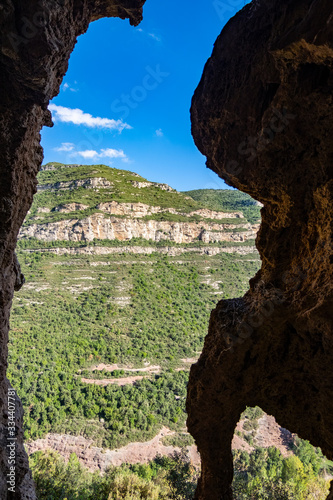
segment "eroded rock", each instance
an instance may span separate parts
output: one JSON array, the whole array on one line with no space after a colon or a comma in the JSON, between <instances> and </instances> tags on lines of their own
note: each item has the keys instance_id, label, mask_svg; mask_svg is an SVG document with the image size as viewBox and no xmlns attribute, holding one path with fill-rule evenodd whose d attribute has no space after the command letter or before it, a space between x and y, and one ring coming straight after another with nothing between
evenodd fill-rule
<instances>
[{"instance_id":1,"label":"eroded rock","mask_svg":"<svg viewBox=\"0 0 333 500\"><path fill-rule=\"evenodd\" d=\"M187 403L189 428L198 445L202 460L202 473L196 495L197 500L232 500L231 482L233 473L231 443L236 425L244 407L258 405L267 413L275 416L279 424L321 448L328 458L333 459L333 422L332 241L332 160L333 156L332 125L333 8L331 0L261 0L250 3L228 23L217 40L192 102L192 131L197 146L207 158L207 165L230 184L248 193L263 204L261 228L256 242L262 259L262 268L251 282L249 292L241 299L220 301L211 316L209 331L201 357L191 370Z\"/></svg>"},{"instance_id":2,"label":"eroded rock","mask_svg":"<svg viewBox=\"0 0 333 500\"><path fill-rule=\"evenodd\" d=\"M190 243L201 240L205 243L224 242L244 242L255 239L257 227L253 228L247 222L243 226L230 224L185 222L158 221L154 220L143 221L137 218L128 218L106 217L102 214L96 213L84 219L74 219L38 224L38 222L20 229L20 238L35 238L42 241L74 241L91 242L95 240L109 240L128 241L134 238L140 238L155 241L170 241L178 243Z\"/></svg>"},{"instance_id":3,"label":"eroded rock","mask_svg":"<svg viewBox=\"0 0 333 500\"><path fill-rule=\"evenodd\" d=\"M1 47L0 58L1 91L0 98L0 348L0 438L1 442L0 459L0 499L4 500L8 498L30 500L35 499L34 488L29 470L27 457L23 447L21 403L16 398L16 447L15 492L9 494L7 482L8 465L8 422L7 405L9 384L6 379L9 315L14 289L20 287L22 279L14 259L14 252L18 232L31 205L33 195L36 191L36 176L42 162L43 154L40 144L40 131L43 125L52 126L51 117L47 107L49 102L58 92L63 77L67 69L69 57L75 45L77 36L85 32L90 22L102 17L112 17L129 18L131 23L135 25L141 21L144 0L84 0L79 2L72 0L5 0L0 6Z\"/></svg>"}]
</instances>

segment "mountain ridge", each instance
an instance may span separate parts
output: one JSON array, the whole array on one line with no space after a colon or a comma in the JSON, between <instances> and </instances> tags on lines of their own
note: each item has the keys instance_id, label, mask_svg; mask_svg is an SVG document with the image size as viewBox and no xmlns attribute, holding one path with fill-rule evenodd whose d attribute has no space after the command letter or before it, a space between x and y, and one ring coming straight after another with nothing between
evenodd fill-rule
<instances>
[{"instance_id":1,"label":"mountain ridge","mask_svg":"<svg viewBox=\"0 0 333 500\"><path fill-rule=\"evenodd\" d=\"M122 241L130 241L135 238L156 242L162 241L183 244L198 242L206 243L243 242L254 239L259 225L250 223L241 210L229 210L211 209L203 203L175 190L167 184L151 182L135 173L101 165L67 165L56 163L50 163L42 167L38 177L39 183L32 207L20 232L20 239L47 241L69 241L87 243L95 240Z\"/></svg>"}]
</instances>

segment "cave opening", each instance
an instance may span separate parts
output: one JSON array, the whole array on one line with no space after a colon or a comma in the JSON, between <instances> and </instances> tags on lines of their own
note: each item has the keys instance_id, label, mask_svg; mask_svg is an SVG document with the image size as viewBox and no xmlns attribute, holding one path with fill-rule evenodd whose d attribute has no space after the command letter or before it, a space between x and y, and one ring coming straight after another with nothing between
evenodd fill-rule
<instances>
[{"instance_id":1,"label":"cave opening","mask_svg":"<svg viewBox=\"0 0 333 500\"><path fill-rule=\"evenodd\" d=\"M329 457L331 448L326 423L327 418L323 410L319 380L323 380L320 369L327 357L327 340L323 338L315 325L320 323L322 330L328 329L320 317L320 311L330 311L323 304L329 286L328 281L321 278L321 304L316 303L315 294L310 294L307 300L302 300L302 293L310 281L316 283L315 273L318 262L323 269L327 260L326 237L322 229L326 223L325 218L319 220L321 229L317 248L311 248L316 240L312 233L315 217L311 218L311 223L304 233L297 233L296 228L300 229L300 224L296 224L290 211L291 206L295 207L296 221L302 220L304 213L303 201L312 197L301 196L291 190L285 195L282 188L276 191L274 174L269 180L264 172L261 177L264 188L259 188L259 183L253 182L256 176L249 165L244 166L239 159L240 143L244 138L240 123L227 129L231 133L229 148L231 152L235 142L238 161L228 162L226 172L219 162L226 159L224 155L226 137L221 141L209 136L224 127L216 122L225 114L218 115L219 97L215 94L214 110L209 110L209 106L200 109L200 100L209 86L209 80L199 86L192 105L192 113L194 137L200 151L206 154L209 166L231 184L242 189L265 205L262 229L258 239L258 247L264 257L262 270L251 281L251 288L243 300L241 296L242 280L253 267L253 259L239 258L235 263L230 256L230 248L220 260L212 252L199 263L192 258L178 257L175 244L170 251L173 261L169 261L163 254L154 260L149 251L142 261L142 241L140 236L130 257L126 257L125 244L121 245L121 250L115 251L114 245L105 245L106 238L95 238L91 216L101 234L107 235L110 228L110 223L103 224L102 219L110 220L116 216L120 219L119 231L124 233L123 221L126 213L114 213L114 203L119 201L103 199L99 204L90 205L90 195L78 198L72 193L77 189L86 194L89 188L96 202L95 196L119 183L118 193L125 196L119 202L132 205L143 198L135 190L152 189L174 194L165 181L158 183L140 176L135 172L116 174L113 165L110 170L114 175L112 179L106 174L103 166L96 165L97 171L87 174L87 165L82 161L78 170L50 161L42 170L43 181L35 198L37 202L20 232L31 240L17 247L24 257L25 272L31 281L26 286L27 296L21 295L14 304L16 314L23 321L12 328L22 352L16 351L15 368L18 373L26 369L17 386L29 392L32 386L34 391L32 400L23 397L31 428L37 438L40 424L50 431L50 421L56 423L52 430L66 430L62 425L66 420L68 433L72 431L70 421L81 424L80 431L85 439L96 438L102 445L108 441L104 429L111 429L113 437L151 437L151 431L161 423L161 409L168 408L167 418L173 430L181 423L180 401L184 403L187 367L194 359L191 354L199 354L199 344L203 339L193 338L193 331L200 329L201 319L198 315L199 308L208 304L207 312L216 301L209 296L221 294L226 300L219 303L211 318L210 331L205 344L204 353L192 368L188 399L189 421L190 428L198 443L203 461L203 469L195 498L220 498L221 494L231 499L230 485L231 481L230 450L215 431L222 428L230 439L239 415L241 403L237 399L229 377L230 387L218 388L218 379L223 380L229 370L230 375L240 366L246 366L246 371L239 373L245 382L245 372L250 373L250 382L241 387L248 391L244 399L254 401L256 392L255 383L256 376L254 368L259 365L260 371L272 384L263 389L268 402L265 408L302 435L321 445ZM17 262L13 256L17 233L30 202L34 188L34 180L41 157L38 132L42 125L50 122L49 115L45 108L49 98L56 93L64 70L63 65L57 74L51 67L50 87L45 90L44 83L38 84L35 77L29 80L29 85L24 90L24 105L17 105L21 122L19 132L21 143L19 154L10 162L12 142L8 148L8 130L16 128L16 118L7 111L5 132L1 129L5 147L3 157L6 165L11 166L4 168L2 190L8 187L8 195L3 206L4 224L1 236L5 250L1 255L5 278L4 285L5 292L1 297L4 314L2 322L6 338L8 327L8 317L11 299L11 290L21 288L22 279ZM123 114L115 119L98 112L93 114L78 107L73 107L52 103L50 108L58 121L86 126L85 137L76 143L67 140L68 134L63 134L64 139L52 149L58 153L65 153L69 159L78 158L99 160L106 158L126 164L133 160L120 145L118 136L112 146L103 144L103 134L91 132L90 128L103 126L121 133L134 127L124 119L148 99L149 92L156 91L156 83L162 83L168 72L157 65L147 65L140 81L129 93L119 94L112 102L112 112ZM274 158L274 171L281 182L280 166L277 153L287 148L292 136L292 125L286 134L284 129L272 135L272 121L277 115L288 120L288 126L294 122L293 105L289 102L290 109L283 107L285 103L281 97L290 95L290 88L284 93L285 87L291 84L285 78L282 85L277 74L291 56L288 48L286 60L279 51L266 64L267 68L276 55L276 64L267 78L266 84L260 87L260 93L242 103L243 95L239 93L240 106L236 112L247 112L252 121L246 124L259 145L252 157L259 171L261 162L266 165ZM325 29L316 42L321 47L312 54L309 40L300 42L300 51L291 52L297 62L293 67L297 74L292 77L292 87L298 82L300 96L315 94L317 107L321 102L319 98L325 99L330 83L331 48L326 44L320 45L325 35ZM286 388L273 371L263 361L265 355L268 361L279 354L270 353L264 341L264 337L278 339L277 344L280 349L280 337L284 339L284 352L293 353L295 366L300 368L300 374L306 365L316 374L316 381L309 387L304 382L308 377L296 379L301 394L311 390L318 408L316 412L317 428L312 425L314 413L308 403L301 403L309 413L303 422L297 417L301 411L286 393ZM245 469L249 462L255 471L263 470L263 462L274 462L277 470L278 458L276 454L265 451L266 447L257 447L254 458L244 450L235 457L236 473L242 479L250 477L252 472ZM191 216L196 217L191 223L202 223L199 241L201 249L210 242L221 243L216 234L216 229L208 228L201 208L194 204ZM304 245L295 262L292 258L292 252L277 265L277 273L273 265L277 260L273 249L280 246L287 247L286 243L281 243L280 233L294 241L289 249L297 249L297 241L308 241L310 246ZM316 170L323 177L316 179L316 194L308 207L310 212L314 205L317 212L320 208L328 215L327 204L318 202L319 192L326 199L330 196L324 167ZM29 490L30 499L34 496L23 448L17 443L22 465L18 477L21 497ZM170 313L176 321L177 329L169 330L169 341L164 344L162 354L160 342L155 341L161 332L153 331L154 320L159 319L159 323L164 326L165 319ZM256 425L254 416L260 411L247 409L244 422L235 433L245 431L247 444L258 437L254 435ZM45 26L41 25L34 35L29 35L26 40L31 50L29 60L47 61L43 49L36 41ZM121 411L123 403L137 385L130 387L117 382L130 376L134 384L142 384L144 397L133 397L133 406L124 415ZM68 52L67 57L73 47L75 36L87 28L87 12L81 14L76 4L73 9L73 18L78 24L77 33L68 32ZM155 241L160 250L169 238L165 222L169 222L164 210L161 218L155 217L151 219L159 227ZM245 13L252 16L241 15L237 17L239 23L266 15L255 1ZM282 466L281 479L283 483L291 470L301 472L305 466L300 458ZM121 344L130 364L120 363L121 355L110 348L105 339L117 341L117 345ZM300 137L305 138L307 147L320 144L320 139L312 140L304 127L294 143L302 150ZM79 91L76 80L63 83L62 92L73 95ZM231 233L242 233L240 225L229 221L240 216L221 219ZM41 316L48 319L48 325L55 335L47 338L47 330L40 332L38 322ZM212 390L212 394L207 392L207 402L202 407L197 382ZM155 123L151 130L155 141L165 137L165 129ZM157 408L153 379L165 390ZM186 341L182 345L190 344L190 348L177 352L169 346L172 339L173 346L179 345L182 334ZM66 243L59 245L54 235L55 227L60 235L76 234L74 238L64 239ZM176 442L165 429L160 437L166 446ZM83 246L84 264L78 266L77 275L73 272L73 262L77 263ZM296 150L292 171L299 167L296 159L305 158L304 151ZM19 57L15 57L15 65L6 61L5 67L9 66L13 76L17 73ZM225 277L240 269L244 272L236 282ZM281 393L277 401L272 403L269 393L270 387ZM218 42L203 77L205 79L210 66L215 64ZM43 223L53 230L52 240L48 241L44 227L38 232ZM18 400L18 436L21 443L21 423L22 415ZM127 16L128 10L114 10L110 7L109 15ZM129 16L134 24L138 22L141 14L130 9ZM211 400L219 401L220 407L213 408L217 413L212 417L209 407ZM57 356L55 346L61 347L66 363L65 367ZM117 257L111 267L103 255L116 253ZM219 333L216 345L209 345L215 327ZM235 321L244 319L245 328L234 331ZM144 335L135 336L141 315ZM214 360L211 367L204 364L211 347L213 355L210 359ZM291 304L275 294L282 287ZM171 222L177 224L184 223L178 216L187 217L177 212ZM99 7L91 13L89 20L100 18ZM51 51L54 39L46 37L43 41ZM153 303L151 317L143 305L149 301ZM160 37L154 32L148 32L148 37L157 42ZM270 139L260 137L260 130L270 131ZM178 286L177 295L171 296L170 289L176 282ZM294 315L298 320L291 331L289 318ZM179 307L185 295L189 300L187 308ZM37 240L42 241L38 253L32 251ZM30 343L31 339L43 339L43 345L38 341L38 348ZM128 314L118 322L119 314L128 307ZM91 372L84 363L97 361ZM256 72L247 70L244 77L251 79ZM291 275L297 275L297 287L294 280L288 290ZM320 129L325 128L327 116L324 112ZM267 255L264 243L269 240L272 245ZM61 335L57 336L55 326L62 323ZM180 328L185 315L188 319L187 328ZM30 367L24 356L23 347L29 353ZM127 182L131 183L130 196L123 185ZM188 443L188 437L179 435L180 443ZM84 323L86 338L82 338L79 333ZM273 298L279 307L267 308ZM244 234L238 234L237 243L244 242ZM216 279L223 268L223 278L228 283ZM61 439L71 449L66 435L61 435ZM23 59L27 56L21 46L18 52ZM202 421L203 410L208 408L206 421ZM264 316L265 320L254 324L257 316ZM81 440L78 446L85 448L90 444ZM11 95L18 89L15 85L9 92L8 103ZM68 378L66 370L78 367ZM282 321L278 314L285 308L285 317ZM168 369L163 380L162 364L167 360L163 367ZM98 290L88 282L98 282L100 286ZM13 77L6 73L4 79L8 83ZM41 71L42 65L37 63L33 70ZM287 376L285 382L290 390L292 384ZM71 174L74 170L80 174L76 180ZM98 261L92 257L92 249L96 250ZM289 296L294 293L299 293L297 301ZM29 336L25 323L30 317ZM142 272L142 264L147 265L148 273ZM217 207L210 208L210 214L218 212ZM53 397L56 393L58 397L57 404L53 404ZM94 423L87 429L85 419ZM72 458L69 463L75 467L78 463ZM137 423L142 432L139 436L136 432ZM149 359L154 359L161 364L153 365ZM114 297L114 289L119 290L119 297ZM297 108L298 115L307 106ZM61 198L67 189L71 195ZM15 378L12 364L9 374ZM146 404L152 393L152 405ZM238 138L231 136L237 128ZM140 361L140 368L134 365L134 361ZM124 276L123 263L129 277ZM298 116L298 123L307 123ZM210 118L215 121L213 126L209 126ZM182 200L189 201L188 192ZM99 389L106 386L103 396ZM211 81L217 72L211 71ZM214 154L204 149L214 148ZM229 325L232 331L226 331L225 325ZM117 402L112 406L107 403L112 400ZM141 413L134 410L135 405L140 408ZM45 312L40 313L40 306L44 306ZM27 146L29 142L34 145L31 150ZM61 268L60 272L53 272L56 267ZM177 365L178 358L182 361L182 366ZM302 442L298 447L303 447L310 452ZM109 383L109 374L113 381L118 383ZM75 385L78 379L81 391ZM247 221L250 226L242 229L250 230L251 222ZM98 466L103 469L102 458ZM10 11L5 11L5 16L11 15ZM245 29L237 31L246 35ZM137 194L138 199L128 199ZM211 383L216 375L216 385ZM118 282L113 276L122 277ZM136 360L134 353L141 353ZM24 109L27 102L33 104ZM87 219L89 227L83 227ZM269 476L268 468L263 474ZM130 172L125 167L121 172ZM57 179L58 170L63 170ZM52 298L52 289L57 292ZM228 57L223 60L231 64ZM256 420L266 419L263 415ZM14 202L8 202L11 195ZM149 349L155 357L149 356ZM256 120L261 122L258 129ZM120 241L127 242L126 236ZM249 61L254 56L250 52ZM315 81L311 83L311 73ZM269 220L273 213L274 221ZM309 259L312 267L309 272ZM215 363L216 352L219 357ZM10 54L7 47L6 57ZM327 472L330 465L326 462ZM217 3L213 3L217 12ZM268 29L266 23L263 32ZM231 88L226 82L225 88ZM320 165L326 165L324 159ZM222 368L221 358L225 362ZM125 388L119 391L117 386ZM121 445L121 441L112 444ZM314 319L309 319L314 312ZM321 11L327 14L328 9ZM159 279L158 287L154 286ZM224 406L226 400L229 407ZM12 32L9 39L13 40ZM228 77L233 74L227 72Z\"/></svg>"},{"instance_id":2,"label":"cave opening","mask_svg":"<svg viewBox=\"0 0 333 500\"><path fill-rule=\"evenodd\" d=\"M121 448L120 461L137 460L135 454L126 448L131 442L140 447L140 459L153 459L157 452L168 454L187 447L184 467L189 459L198 466L200 460L186 427L184 408L189 367L198 359L208 326L209 313L220 296L227 298L244 293L249 279L260 266L253 242L259 219L259 206L248 196L234 193L234 199L221 179L209 171L195 182L184 164L176 190L169 187L169 174L180 173L180 161L203 166L203 160L193 144L189 153L190 124L188 114L190 103L189 81L185 82L184 89L177 88L178 102L174 96L175 84L172 80L166 95L156 97L175 70L168 70L168 60L160 62L155 53L162 40L146 26L135 31L114 20L95 21L87 33L80 37L58 96L49 106L55 127L41 131L45 157L38 179L37 193L19 235L18 256L27 282L14 298L9 345L9 378L22 400L25 413L25 437L35 480L56 465L65 472L63 457L72 466L80 467L71 454L77 454L81 463L104 470L109 463L103 449ZM121 222L150 217L147 205L155 206L159 203L164 210L161 218L151 219L159 225L152 236L135 236L133 228L126 231ZM172 132L167 136L166 108L158 102L175 101L168 113L174 115L178 103L186 99L179 117L172 116ZM173 226L187 223L187 214L191 215L189 234L180 239ZM190 78L194 87L202 69L198 60ZM149 150L151 154L133 162L134 150ZM110 40L96 56L95 47L102 45L106 30L111 32ZM105 73L106 57L114 62L112 77ZM206 40L206 54L202 48L202 66L211 49L212 40ZM121 35L128 44L122 51L114 48ZM145 174L144 161L154 163L154 174ZM144 46L150 62L135 59ZM201 186L206 187L205 202L189 196L198 197ZM189 39L182 51L195 50ZM194 489L197 473L193 470L190 487ZM88 450L93 443L98 449L94 457ZM183 150L179 149L181 132L185 136ZM215 226L211 229L206 221L216 217ZM133 56L128 52L135 43L138 51ZM219 193L226 197L222 206L217 200ZM140 130L134 138L125 138L136 129ZM150 438L156 441L155 449L149 449ZM103 227L104 216L112 224ZM220 18L214 14L215 23L220 25ZM150 112L148 126L143 119ZM176 136L179 143L171 149ZM114 93L107 97L110 86ZM186 177L193 184L185 184Z\"/></svg>"}]
</instances>

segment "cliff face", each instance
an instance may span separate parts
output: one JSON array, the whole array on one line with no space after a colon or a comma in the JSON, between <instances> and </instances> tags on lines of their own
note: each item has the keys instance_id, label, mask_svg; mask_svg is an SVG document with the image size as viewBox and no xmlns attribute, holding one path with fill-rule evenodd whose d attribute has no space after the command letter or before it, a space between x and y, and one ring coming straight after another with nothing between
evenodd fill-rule
<instances>
[{"instance_id":1,"label":"cliff face","mask_svg":"<svg viewBox=\"0 0 333 500\"><path fill-rule=\"evenodd\" d=\"M44 241L73 241L90 242L96 239L126 241L136 238L141 238L156 241L170 241L182 244L197 241L203 241L207 243L222 241L240 242L255 238L256 231L251 228L250 224L246 224L241 228L245 231L238 233L224 232L224 224L191 223L148 220L149 221L141 221L134 219L105 218L103 214L95 214L90 217L80 220L76 219L44 224L33 224L20 230L20 236L26 238L35 238ZM239 226L227 225L228 230L239 229Z\"/></svg>"},{"instance_id":2,"label":"cliff face","mask_svg":"<svg viewBox=\"0 0 333 500\"><path fill-rule=\"evenodd\" d=\"M231 441L240 414L246 406L258 405L266 412L275 416L280 424L320 447L329 458L333 459L332 406L333 397L332 266L332 169L333 143L331 139L332 118L333 8L330 0L262 0L250 3L228 23L217 40L192 102L192 131L197 146L207 157L207 165L232 185L248 193L264 204L257 245L262 261L262 269L251 282L249 291L242 299L221 301L212 313L209 331L201 358L191 371L187 403L189 428L197 442L202 459L202 472L196 499L231 499L232 464Z\"/></svg>"},{"instance_id":3,"label":"cliff face","mask_svg":"<svg viewBox=\"0 0 333 500\"><path fill-rule=\"evenodd\" d=\"M14 254L18 232L31 205L33 195L36 191L36 176L41 164L43 155L40 143L40 130L43 125L51 126L50 114L47 108L50 99L57 95L63 77L67 69L69 56L75 45L77 36L85 32L90 22L105 16L112 17L129 18L132 24L138 24L142 17L142 6L145 0L105 0L77 2L73 0L52 2L44 0L7 0L1 4L0 13L1 41L0 66L1 84L0 109L0 303L0 427L1 431L0 474L0 498L28 499L34 499L35 495L26 455L23 448L22 425L22 411L20 401L15 399L15 433L17 438L15 464L15 492L8 494L7 474L9 473L8 422L8 382L6 378L9 315L14 288L20 285L20 273Z\"/></svg>"}]
</instances>

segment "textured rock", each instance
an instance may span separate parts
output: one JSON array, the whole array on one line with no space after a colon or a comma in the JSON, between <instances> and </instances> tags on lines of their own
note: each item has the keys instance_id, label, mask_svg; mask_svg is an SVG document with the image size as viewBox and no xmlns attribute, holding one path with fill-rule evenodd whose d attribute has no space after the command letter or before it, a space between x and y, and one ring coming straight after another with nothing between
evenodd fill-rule
<instances>
[{"instance_id":1,"label":"textured rock","mask_svg":"<svg viewBox=\"0 0 333 500\"><path fill-rule=\"evenodd\" d=\"M257 228L252 229L248 223L243 226L228 224L208 224L203 222L195 223L160 221L150 220L146 221L112 217L107 219L103 214L97 213L83 219L73 219L56 222L33 224L20 229L20 238L36 238L43 241L77 241L90 242L94 240L115 240L124 241L139 238L156 241L172 241L178 243L190 243L200 239L206 243L224 241L240 242L255 238ZM236 232L241 227L243 232Z\"/></svg>"},{"instance_id":2,"label":"textured rock","mask_svg":"<svg viewBox=\"0 0 333 500\"><path fill-rule=\"evenodd\" d=\"M173 188L166 184L161 183L145 182L136 181L132 181L133 188L134 187L141 189L142 188L154 186L165 191L171 192L175 192L175 190Z\"/></svg>"},{"instance_id":3,"label":"textured rock","mask_svg":"<svg viewBox=\"0 0 333 500\"><path fill-rule=\"evenodd\" d=\"M8 384L6 377L9 316L13 293L18 274L14 252L18 231L31 205L33 195L36 191L36 176L41 164L43 155L40 143L40 130L43 125L51 125L50 113L47 109L49 100L57 94L63 77L67 69L69 57L75 45L77 36L85 32L90 22L105 16L112 17L129 18L132 24L138 24L142 17L142 6L145 0L83 0L79 2L72 0L4 0L0 6L1 49L0 56L1 91L0 98L0 348L0 438L1 442L0 461L0 499L4 500L9 497L6 483L8 470L7 426L8 418L6 407ZM17 435L16 454L16 480L15 493L10 493L10 498L31 500L35 498L34 490L22 441L22 410L20 402L16 399L16 431Z\"/></svg>"},{"instance_id":4,"label":"textured rock","mask_svg":"<svg viewBox=\"0 0 333 500\"><path fill-rule=\"evenodd\" d=\"M198 148L208 157L208 166L233 185L247 192L264 204L262 225L257 242L263 261L263 268L251 283L251 289L243 299L221 302L212 315L209 334L200 361L192 368L188 400L189 426L198 443L204 465L196 498L211 500L233 498L230 487L232 476L231 441L236 423L244 406L259 404L266 412L274 414L282 425L322 448L329 458L333 458L332 294L331 290L332 158L332 0L255 0L229 23L218 40L194 99L192 110L193 132ZM14 254L18 231L31 204L36 187L36 175L42 160L39 131L43 125L51 125L48 102L58 91L78 35L86 31L89 22L104 16L129 18L134 25L140 21L143 0L30 0L4 0L0 7L0 24L2 36L0 59L1 90L0 103L0 381L0 499L7 499L6 475L8 471L7 428L8 416L6 404L8 392L6 376L9 314L14 289L22 281ZM22 444L22 408L16 398L16 492L10 498L31 500L35 498L27 461Z\"/></svg>"},{"instance_id":5,"label":"textured rock","mask_svg":"<svg viewBox=\"0 0 333 500\"><path fill-rule=\"evenodd\" d=\"M158 206L154 206L142 203L123 203L115 201L110 202L104 202L97 205L97 209L113 215L126 215L135 218L145 217L149 215L160 213L168 213L191 217L197 215L203 218L221 220L231 218L244 218L243 212L219 212L206 209L201 209L188 213L177 210L173 208L167 208L165 209Z\"/></svg>"},{"instance_id":6,"label":"textured rock","mask_svg":"<svg viewBox=\"0 0 333 500\"><path fill-rule=\"evenodd\" d=\"M56 212L65 213L71 213L77 211L86 210L84 209L90 208L86 205L78 203L70 203L68 204L60 205L54 208L55 213ZM44 210L46 214L46 210L50 213L50 209L46 209L44 208L38 210Z\"/></svg>"},{"instance_id":7,"label":"textured rock","mask_svg":"<svg viewBox=\"0 0 333 500\"><path fill-rule=\"evenodd\" d=\"M50 191L55 191L70 190L77 189L81 187L86 188L96 189L107 188L111 187L113 184L105 179L104 178L92 177L94 178L89 178L81 180L70 181L66 182L60 182L53 184L43 184L37 186L37 192Z\"/></svg>"},{"instance_id":8,"label":"textured rock","mask_svg":"<svg viewBox=\"0 0 333 500\"><path fill-rule=\"evenodd\" d=\"M331 0L257 0L248 5L228 23L217 40L192 102L192 131L197 146L207 158L207 165L230 184L248 193L263 204L261 228L256 242L262 259L262 268L251 282L249 292L241 299L221 301L213 312L202 356L191 370L187 403L189 428L196 440L202 459L202 473L196 495L197 499L214 500L231 499L232 465L231 442L240 414L246 406L258 405L267 413L275 416L279 424L320 447L329 459L333 458L333 420L332 241L332 114L333 8Z\"/></svg>"}]
</instances>

